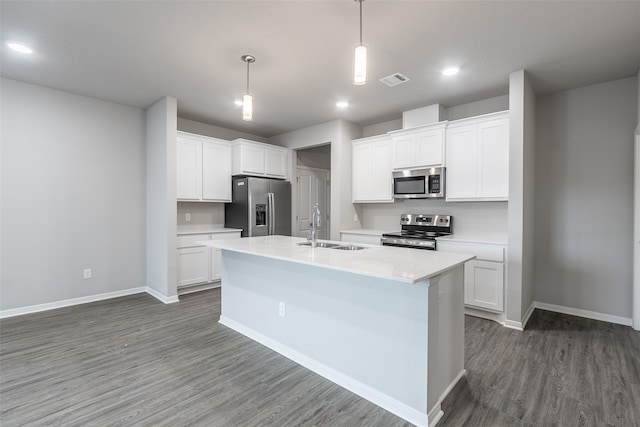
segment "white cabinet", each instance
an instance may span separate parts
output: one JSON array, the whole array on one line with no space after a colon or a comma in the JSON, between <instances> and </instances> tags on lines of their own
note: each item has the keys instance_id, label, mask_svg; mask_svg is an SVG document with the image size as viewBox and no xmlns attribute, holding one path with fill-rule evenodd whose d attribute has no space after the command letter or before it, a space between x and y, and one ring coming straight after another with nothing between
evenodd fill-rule
<instances>
[{"instance_id":1,"label":"white cabinet","mask_svg":"<svg viewBox=\"0 0 640 427\"><path fill-rule=\"evenodd\" d=\"M485 200L508 200L509 162L509 125L508 112L500 112L472 118L449 122L446 132L446 201Z\"/></svg>"},{"instance_id":2,"label":"white cabinet","mask_svg":"<svg viewBox=\"0 0 640 427\"><path fill-rule=\"evenodd\" d=\"M195 241L210 240L211 234L194 234L188 235L178 236L178 248L177 252L178 256L177 262L178 280L177 288L208 282L210 278L211 262L211 253L208 247L198 245Z\"/></svg>"},{"instance_id":3,"label":"white cabinet","mask_svg":"<svg viewBox=\"0 0 640 427\"><path fill-rule=\"evenodd\" d=\"M237 139L233 141L233 150L232 175L247 175L280 178L287 179L287 174L289 154L289 150L285 148L243 139Z\"/></svg>"},{"instance_id":4,"label":"white cabinet","mask_svg":"<svg viewBox=\"0 0 640 427\"><path fill-rule=\"evenodd\" d=\"M442 166L444 162L444 147L446 122L441 122L431 125L391 132L392 142L392 169L404 169L426 167L435 167Z\"/></svg>"},{"instance_id":5,"label":"white cabinet","mask_svg":"<svg viewBox=\"0 0 640 427\"><path fill-rule=\"evenodd\" d=\"M375 202L393 202L392 183L391 156L391 142L388 136L384 135L354 140L352 142L352 199L354 203Z\"/></svg>"},{"instance_id":6,"label":"white cabinet","mask_svg":"<svg viewBox=\"0 0 640 427\"><path fill-rule=\"evenodd\" d=\"M194 201L231 202L231 147L229 142L217 139L182 132L178 132L176 153L177 163L177 200Z\"/></svg>"},{"instance_id":7,"label":"white cabinet","mask_svg":"<svg viewBox=\"0 0 640 427\"><path fill-rule=\"evenodd\" d=\"M467 261L464 269L465 291L464 300L466 305L502 312L504 308L504 264L496 262L477 260Z\"/></svg>"},{"instance_id":8,"label":"white cabinet","mask_svg":"<svg viewBox=\"0 0 640 427\"><path fill-rule=\"evenodd\" d=\"M179 235L177 252L178 288L182 294L185 288L190 288L195 285L202 285L221 280L221 250L204 246L198 245L197 241L232 239L240 238L240 231L224 231L210 233ZM198 287L198 290L207 288Z\"/></svg>"},{"instance_id":9,"label":"white cabinet","mask_svg":"<svg viewBox=\"0 0 640 427\"><path fill-rule=\"evenodd\" d=\"M504 271L505 247L497 244L465 243L437 240L437 250L443 252L453 252L476 255L476 259L466 262L464 268L464 301L467 306L495 312L504 312Z\"/></svg>"}]
</instances>

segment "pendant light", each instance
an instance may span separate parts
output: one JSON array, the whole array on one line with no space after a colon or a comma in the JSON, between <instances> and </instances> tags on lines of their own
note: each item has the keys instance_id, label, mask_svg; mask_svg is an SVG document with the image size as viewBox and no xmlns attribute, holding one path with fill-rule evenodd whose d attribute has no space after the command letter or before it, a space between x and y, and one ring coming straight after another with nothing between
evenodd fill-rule
<instances>
[{"instance_id":1,"label":"pendant light","mask_svg":"<svg viewBox=\"0 0 640 427\"><path fill-rule=\"evenodd\" d=\"M367 47L363 45L362 40L362 2L365 0L354 0L359 3L360 15L360 32L359 45L355 48L354 67L354 77L353 84L358 85L364 85L366 82L367 54Z\"/></svg>"},{"instance_id":2,"label":"pendant light","mask_svg":"<svg viewBox=\"0 0 640 427\"><path fill-rule=\"evenodd\" d=\"M247 65L247 78L246 91L243 95L243 102L242 119L245 121L252 121L253 107L253 98L249 91L249 65L255 61L255 57L251 55L244 55L240 57Z\"/></svg>"}]
</instances>

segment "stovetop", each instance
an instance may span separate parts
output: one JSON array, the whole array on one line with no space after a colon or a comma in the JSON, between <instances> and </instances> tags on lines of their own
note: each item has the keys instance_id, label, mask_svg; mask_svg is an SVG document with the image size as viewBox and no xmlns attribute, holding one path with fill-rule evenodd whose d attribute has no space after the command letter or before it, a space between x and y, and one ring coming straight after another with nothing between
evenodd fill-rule
<instances>
[{"instance_id":1,"label":"stovetop","mask_svg":"<svg viewBox=\"0 0 640 427\"><path fill-rule=\"evenodd\" d=\"M453 218L448 215L411 214L410 214L402 214L400 219L401 227L401 232L385 233L382 235L386 237L406 238L426 240L435 240L436 237L450 235L452 234L452 226Z\"/></svg>"}]
</instances>

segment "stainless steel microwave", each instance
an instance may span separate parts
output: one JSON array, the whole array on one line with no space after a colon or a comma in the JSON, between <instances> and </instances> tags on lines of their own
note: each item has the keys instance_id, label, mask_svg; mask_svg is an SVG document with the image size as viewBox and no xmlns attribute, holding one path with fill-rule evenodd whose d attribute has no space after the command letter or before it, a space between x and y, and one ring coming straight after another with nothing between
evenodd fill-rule
<instances>
[{"instance_id":1,"label":"stainless steel microwave","mask_svg":"<svg viewBox=\"0 0 640 427\"><path fill-rule=\"evenodd\" d=\"M431 168L408 170L399 170L393 172L393 184L394 198L399 199L439 198L445 198L445 168L440 167L438 168Z\"/></svg>"}]
</instances>

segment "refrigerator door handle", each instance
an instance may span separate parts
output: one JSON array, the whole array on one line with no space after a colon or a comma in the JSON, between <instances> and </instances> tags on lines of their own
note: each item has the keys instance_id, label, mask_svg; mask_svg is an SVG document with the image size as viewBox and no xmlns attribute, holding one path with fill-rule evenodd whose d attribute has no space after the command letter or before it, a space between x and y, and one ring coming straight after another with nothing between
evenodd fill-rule
<instances>
[{"instance_id":1,"label":"refrigerator door handle","mask_svg":"<svg viewBox=\"0 0 640 427\"><path fill-rule=\"evenodd\" d=\"M268 217L267 219L268 227L268 235L273 235L275 228L275 212L274 193L267 193L268 199L268 209L267 213Z\"/></svg>"}]
</instances>

